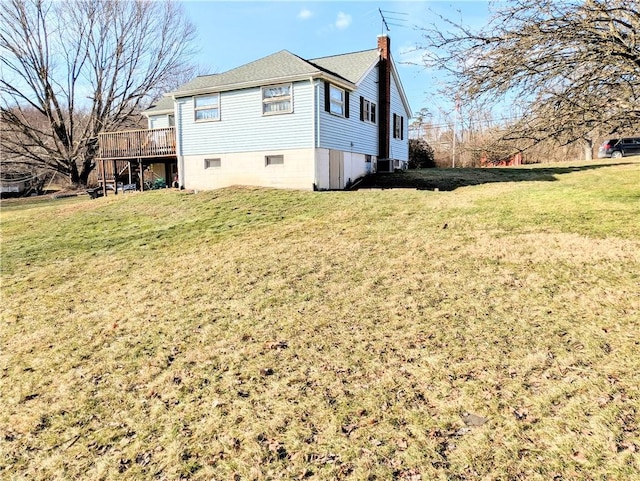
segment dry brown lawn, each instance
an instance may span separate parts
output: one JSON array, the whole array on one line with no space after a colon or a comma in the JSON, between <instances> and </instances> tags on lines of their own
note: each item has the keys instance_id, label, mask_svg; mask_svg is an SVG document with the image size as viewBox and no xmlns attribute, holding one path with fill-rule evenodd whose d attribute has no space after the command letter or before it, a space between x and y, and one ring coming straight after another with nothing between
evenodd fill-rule
<instances>
[{"instance_id":1,"label":"dry brown lawn","mask_svg":"<svg viewBox=\"0 0 640 481\"><path fill-rule=\"evenodd\" d=\"M2 301L0 309L0 479L395 480L640 480L640 163L625 163L487 171L425 171L408 174L407 183L349 192L311 193L239 188L193 194L173 191L2 205ZM433 192L435 177L446 183Z\"/></svg>"}]
</instances>

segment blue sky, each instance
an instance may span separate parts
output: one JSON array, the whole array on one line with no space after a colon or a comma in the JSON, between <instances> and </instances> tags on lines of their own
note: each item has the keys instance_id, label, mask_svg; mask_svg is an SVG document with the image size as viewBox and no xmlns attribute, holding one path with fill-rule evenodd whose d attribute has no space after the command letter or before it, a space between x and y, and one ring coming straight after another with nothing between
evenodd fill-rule
<instances>
[{"instance_id":1,"label":"blue sky","mask_svg":"<svg viewBox=\"0 0 640 481\"><path fill-rule=\"evenodd\" d=\"M420 63L420 53L415 48L422 43L421 27L437 21L438 13L450 18L462 19L467 25L482 25L488 20L488 2L480 1L449 2L443 1L382 1L378 2L360 1L333 1L311 2L288 1L270 2L192 0L182 2L187 16L197 26L199 54L196 59L202 73L219 73L282 50L287 50L304 58L312 58L376 48L376 36L386 32L391 38L392 54L396 63L413 112L426 107L437 118L442 118L443 113L451 109L451 105L437 94L440 79L433 71L407 63ZM384 30L378 8L386 15L390 31Z\"/></svg>"}]
</instances>

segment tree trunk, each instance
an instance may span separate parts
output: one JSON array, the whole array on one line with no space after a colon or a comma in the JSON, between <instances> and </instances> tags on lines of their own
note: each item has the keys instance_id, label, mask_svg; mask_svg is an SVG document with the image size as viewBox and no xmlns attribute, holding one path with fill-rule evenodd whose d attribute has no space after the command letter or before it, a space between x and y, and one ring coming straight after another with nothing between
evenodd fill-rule
<instances>
[{"instance_id":1,"label":"tree trunk","mask_svg":"<svg viewBox=\"0 0 640 481\"><path fill-rule=\"evenodd\" d=\"M3 73L0 77L0 122L2 132L0 149L5 156L62 174L75 186L85 186L99 154L98 137L103 130L119 126L138 114L161 91L171 90L176 78L186 75L191 76L192 67L187 59L195 52L192 47L196 32L178 2L167 0L154 1L138 0L125 1L95 0L80 2L49 0L1 0L0 5L0 46Z\"/></svg>"},{"instance_id":2,"label":"tree trunk","mask_svg":"<svg viewBox=\"0 0 640 481\"><path fill-rule=\"evenodd\" d=\"M86 148L80 171L79 178L80 181L83 186L86 186L88 182L88 178L91 172L94 168L96 164L96 159L99 153L99 145L97 136L95 136L90 139L87 142Z\"/></svg>"},{"instance_id":3,"label":"tree trunk","mask_svg":"<svg viewBox=\"0 0 640 481\"><path fill-rule=\"evenodd\" d=\"M80 176L75 161L69 161L69 175L68 173L70 183L74 186L76 186L80 184Z\"/></svg>"},{"instance_id":4,"label":"tree trunk","mask_svg":"<svg viewBox=\"0 0 640 481\"><path fill-rule=\"evenodd\" d=\"M88 182L88 178L90 174L95 166L95 157L89 158L85 158L82 164L82 168L79 177L79 181L81 185L86 186Z\"/></svg>"}]
</instances>

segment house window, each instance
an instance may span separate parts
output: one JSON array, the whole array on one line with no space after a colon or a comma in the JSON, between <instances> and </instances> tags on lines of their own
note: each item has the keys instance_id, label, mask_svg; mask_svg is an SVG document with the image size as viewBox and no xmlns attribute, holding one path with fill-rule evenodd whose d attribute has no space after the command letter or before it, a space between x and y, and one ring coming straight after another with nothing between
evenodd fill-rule
<instances>
[{"instance_id":1,"label":"house window","mask_svg":"<svg viewBox=\"0 0 640 481\"><path fill-rule=\"evenodd\" d=\"M283 165L284 163L284 156L282 155L267 155L269 156L265 156L265 164L266 166L273 165Z\"/></svg>"},{"instance_id":2,"label":"house window","mask_svg":"<svg viewBox=\"0 0 640 481\"><path fill-rule=\"evenodd\" d=\"M404 117L394 114L393 115L393 138L403 140L404 130Z\"/></svg>"},{"instance_id":3,"label":"house window","mask_svg":"<svg viewBox=\"0 0 640 481\"><path fill-rule=\"evenodd\" d=\"M195 106L195 121L211 121L220 120L220 95L216 93L208 95L198 96L194 98Z\"/></svg>"},{"instance_id":4,"label":"house window","mask_svg":"<svg viewBox=\"0 0 640 481\"><path fill-rule=\"evenodd\" d=\"M349 92L332 85L328 82L325 82L324 108L326 112L329 112L335 115L349 118Z\"/></svg>"},{"instance_id":5,"label":"house window","mask_svg":"<svg viewBox=\"0 0 640 481\"><path fill-rule=\"evenodd\" d=\"M330 112L337 115L344 116L345 95L345 91L332 85L330 87Z\"/></svg>"},{"instance_id":6,"label":"house window","mask_svg":"<svg viewBox=\"0 0 640 481\"><path fill-rule=\"evenodd\" d=\"M266 87L262 87L262 96L263 114L266 115L286 113L292 113L292 98L291 94L292 86L291 84L282 84Z\"/></svg>"},{"instance_id":7,"label":"house window","mask_svg":"<svg viewBox=\"0 0 640 481\"><path fill-rule=\"evenodd\" d=\"M365 121L376 124L377 111L377 107L375 103L368 100L363 97L360 97L361 111L361 120Z\"/></svg>"},{"instance_id":8,"label":"house window","mask_svg":"<svg viewBox=\"0 0 640 481\"><path fill-rule=\"evenodd\" d=\"M206 169L217 168L221 167L221 159L219 158L212 158L208 159L204 159L204 168Z\"/></svg>"}]
</instances>

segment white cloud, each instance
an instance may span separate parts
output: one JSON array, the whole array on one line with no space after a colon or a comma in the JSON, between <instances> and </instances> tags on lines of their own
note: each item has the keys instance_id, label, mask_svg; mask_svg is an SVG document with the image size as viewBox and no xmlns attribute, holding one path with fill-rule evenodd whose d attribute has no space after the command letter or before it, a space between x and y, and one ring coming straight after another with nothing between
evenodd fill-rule
<instances>
[{"instance_id":1,"label":"white cloud","mask_svg":"<svg viewBox=\"0 0 640 481\"><path fill-rule=\"evenodd\" d=\"M335 23L335 27L339 29L345 29L351 25L352 21L352 16L343 12L339 12Z\"/></svg>"},{"instance_id":2,"label":"white cloud","mask_svg":"<svg viewBox=\"0 0 640 481\"><path fill-rule=\"evenodd\" d=\"M313 12L305 8L303 8L298 14L298 18L302 20L306 20L312 17L313 16Z\"/></svg>"}]
</instances>

